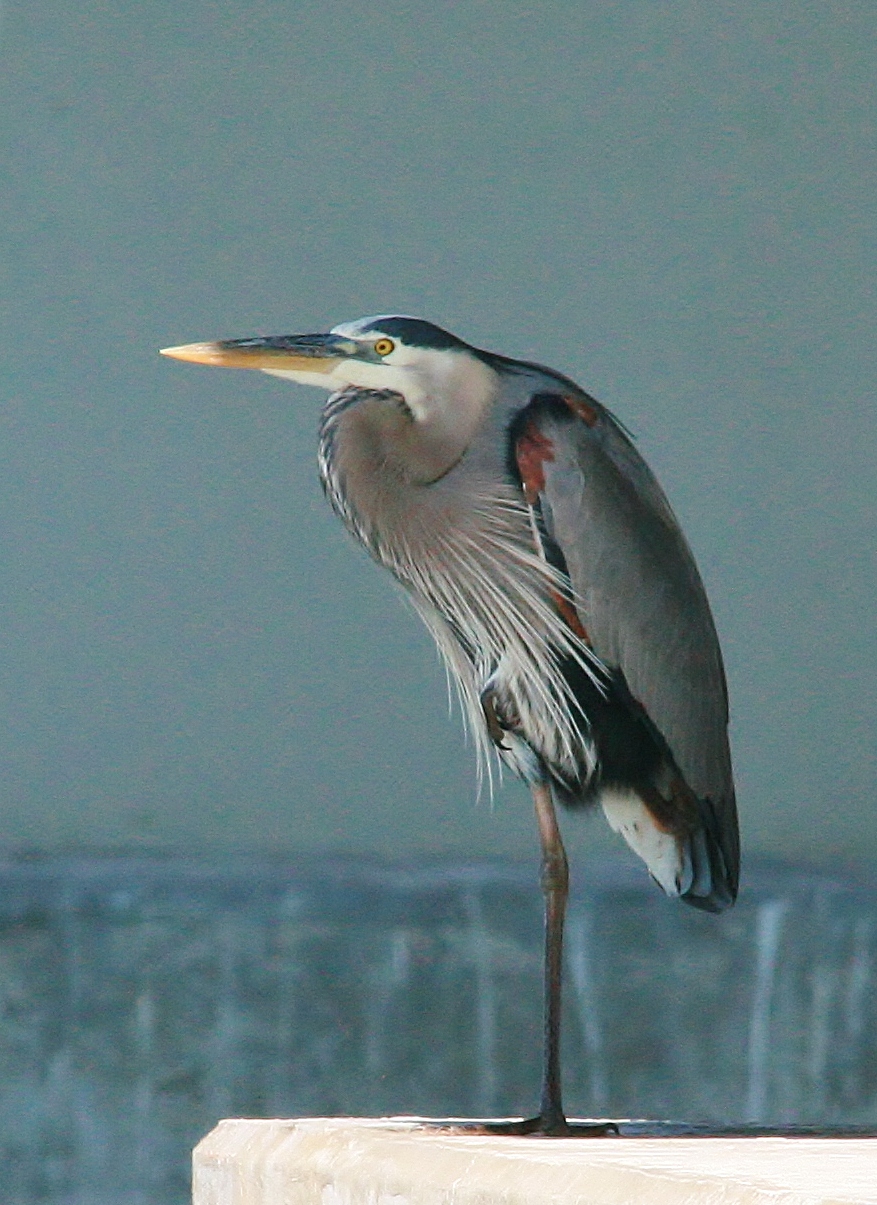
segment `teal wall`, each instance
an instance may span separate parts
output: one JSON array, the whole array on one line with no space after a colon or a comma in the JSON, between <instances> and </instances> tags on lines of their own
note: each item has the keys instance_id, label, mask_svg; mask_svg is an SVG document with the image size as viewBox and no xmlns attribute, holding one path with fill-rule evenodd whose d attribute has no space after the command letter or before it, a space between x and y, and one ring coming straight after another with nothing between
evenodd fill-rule
<instances>
[{"instance_id":1,"label":"teal wall","mask_svg":"<svg viewBox=\"0 0 877 1205\"><path fill-rule=\"evenodd\" d=\"M0 406L0 777L2 849L133 848L525 853L534 845L526 794L513 784L476 806L472 760L447 712L443 676L425 634L386 578L353 547L322 501L313 464L318 394L253 375L214 372L161 361L157 347L211 337L312 330L375 311L419 312L486 348L548 363L572 375L619 413L660 475L694 545L713 601L729 668L736 762L747 847L811 859L877 856L875 781L875 122L873 72L877 11L872 3L606 3L222 3L171 0L63 5L17 0L2 10L0 95L3 346ZM594 846L599 826L582 823L575 840Z\"/></svg>"}]
</instances>

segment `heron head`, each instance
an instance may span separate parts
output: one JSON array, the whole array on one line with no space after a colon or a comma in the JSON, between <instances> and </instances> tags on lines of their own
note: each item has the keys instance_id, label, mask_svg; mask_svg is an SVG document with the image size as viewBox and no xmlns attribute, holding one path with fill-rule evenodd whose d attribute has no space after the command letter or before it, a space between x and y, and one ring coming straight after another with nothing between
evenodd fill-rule
<instances>
[{"instance_id":1,"label":"heron head","mask_svg":"<svg viewBox=\"0 0 877 1205\"><path fill-rule=\"evenodd\" d=\"M256 369L277 377L319 387L333 393L350 387L393 392L402 398L414 419L425 423L456 411L459 418L465 411L484 410L497 390L497 374L480 352L448 332L424 320L405 316L383 315L339 324L327 333L225 340L162 349L162 354L176 359L212 365Z\"/></svg>"}]
</instances>

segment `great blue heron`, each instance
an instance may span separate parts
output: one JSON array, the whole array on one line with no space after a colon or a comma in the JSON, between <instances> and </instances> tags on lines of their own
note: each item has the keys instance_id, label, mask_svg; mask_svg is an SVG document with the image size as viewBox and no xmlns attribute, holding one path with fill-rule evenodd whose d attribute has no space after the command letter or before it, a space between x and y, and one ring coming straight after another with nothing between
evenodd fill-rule
<instances>
[{"instance_id":1,"label":"great blue heron","mask_svg":"<svg viewBox=\"0 0 877 1205\"><path fill-rule=\"evenodd\" d=\"M563 926L569 873L552 798L575 810L600 804L612 828L621 833L665 892L701 909L717 912L734 902L738 885L739 842L727 727L727 694L720 650L707 598L691 552L658 483L618 421L574 382L551 369L479 350L423 319L383 315L341 324L328 333L230 340L169 348L163 354L187 361L253 369L330 391L319 429L319 468L327 498L353 535L401 582L438 645L483 758L495 752L532 790L540 834L545 915L544 1065L539 1117L494 1128L516 1133L570 1134L561 1098L559 1042Z\"/></svg>"}]
</instances>

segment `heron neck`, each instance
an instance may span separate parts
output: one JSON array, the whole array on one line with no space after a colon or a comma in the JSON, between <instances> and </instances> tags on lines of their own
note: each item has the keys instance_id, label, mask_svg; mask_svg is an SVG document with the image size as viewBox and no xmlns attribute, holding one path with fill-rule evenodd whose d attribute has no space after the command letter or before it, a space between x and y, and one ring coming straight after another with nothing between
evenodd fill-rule
<instances>
[{"instance_id":1,"label":"heron neck","mask_svg":"<svg viewBox=\"0 0 877 1205\"><path fill-rule=\"evenodd\" d=\"M406 391L404 399L398 395L363 391L358 400L340 416L337 435L337 450L346 473L352 479L365 475L386 485L428 486L444 477L465 454L483 423L496 395L494 374L486 369L481 373L467 372L463 379L443 381L441 390Z\"/></svg>"}]
</instances>

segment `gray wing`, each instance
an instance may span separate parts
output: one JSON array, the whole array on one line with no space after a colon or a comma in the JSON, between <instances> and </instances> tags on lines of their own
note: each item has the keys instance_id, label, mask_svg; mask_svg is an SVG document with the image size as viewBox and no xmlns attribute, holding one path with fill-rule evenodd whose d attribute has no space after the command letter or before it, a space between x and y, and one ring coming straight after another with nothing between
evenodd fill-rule
<instances>
[{"instance_id":1,"label":"gray wing","mask_svg":"<svg viewBox=\"0 0 877 1205\"><path fill-rule=\"evenodd\" d=\"M739 856L735 800L727 731L728 709L725 677L718 640L705 591L692 554L659 484L627 436L610 414L594 402L588 423L569 410L545 409L534 419L542 434L551 440L551 456L543 461L544 487L540 492L546 526L565 558L580 615L595 653L608 666L622 669L629 687L663 737L689 787L701 801L709 801L726 859L735 875Z\"/></svg>"}]
</instances>

